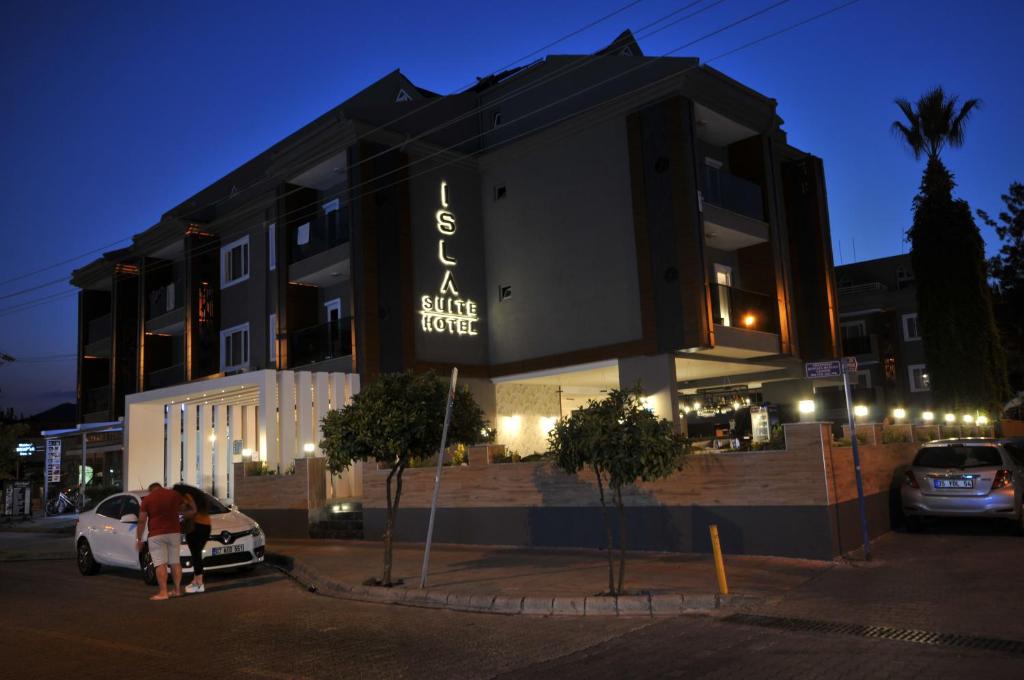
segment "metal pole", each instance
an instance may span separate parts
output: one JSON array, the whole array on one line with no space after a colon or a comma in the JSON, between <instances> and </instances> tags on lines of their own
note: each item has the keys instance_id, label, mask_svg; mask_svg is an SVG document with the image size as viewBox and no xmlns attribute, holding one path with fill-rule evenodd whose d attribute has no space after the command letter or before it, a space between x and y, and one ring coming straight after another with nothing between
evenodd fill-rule
<instances>
[{"instance_id":1,"label":"metal pole","mask_svg":"<svg viewBox=\"0 0 1024 680\"><path fill-rule=\"evenodd\" d=\"M458 372L458 368L453 368L450 383L442 434L441 442L438 454L435 476L435 484L433 492L421 575L420 590L426 586L433 529L440 485L444 454L455 393Z\"/></svg>"},{"instance_id":2,"label":"metal pole","mask_svg":"<svg viewBox=\"0 0 1024 680\"><path fill-rule=\"evenodd\" d=\"M87 458L87 432L82 432L82 462L80 474L79 496L79 500L75 509L76 513L81 511L81 510L85 505L86 500L85 495L86 473L85 474Z\"/></svg>"},{"instance_id":3,"label":"metal pole","mask_svg":"<svg viewBox=\"0 0 1024 680\"><path fill-rule=\"evenodd\" d=\"M720 544L718 529L717 524L710 524L709 530L712 547L717 580L719 589L719 594L724 595L728 595L729 593L725 569Z\"/></svg>"},{"instance_id":4,"label":"metal pole","mask_svg":"<svg viewBox=\"0 0 1024 680\"><path fill-rule=\"evenodd\" d=\"M865 557L866 561L871 559L870 550L870 543L865 504L858 447L858 440L856 434L856 425L851 403L851 388L849 380L849 376L844 367L843 374L843 379L851 441L859 508L860 519L862 527L862 537Z\"/></svg>"}]
</instances>

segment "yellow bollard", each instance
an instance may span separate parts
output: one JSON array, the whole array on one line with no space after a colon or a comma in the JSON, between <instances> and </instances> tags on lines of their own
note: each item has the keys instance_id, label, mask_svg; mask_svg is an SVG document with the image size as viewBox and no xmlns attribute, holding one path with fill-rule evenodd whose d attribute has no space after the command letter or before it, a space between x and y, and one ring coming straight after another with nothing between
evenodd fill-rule
<instances>
[{"instance_id":1,"label":"yellow bollard","mask_svg":"<svg viewBox=\"0 0 1024 680\"><path fill-rule=\"evenodd\" d=\"M723 559L720 544L717 525L711 524L709 527L716 572L720 595L728 595L728 587Z\"/></svg>"}]
</instances>

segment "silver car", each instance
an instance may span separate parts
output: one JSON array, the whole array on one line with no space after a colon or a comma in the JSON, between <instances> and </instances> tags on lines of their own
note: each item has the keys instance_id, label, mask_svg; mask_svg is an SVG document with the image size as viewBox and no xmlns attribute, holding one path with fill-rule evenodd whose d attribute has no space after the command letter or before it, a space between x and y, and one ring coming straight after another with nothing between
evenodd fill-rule
<instances>
[{"instance_id":1,"label":"silver car","mask_svg":"<svg viewBox=\"0 0 1024 680\"><path fill-rule=\"evenodd\" d=\"M1021 507L1024 496L1024 439L965 438L934 441L927 444L919 450L910 468L905 474L901 488L902 506L908 530L920 530L923 517L980 517L1012 520L1019 531L1024 532L1024 512Z\"/></svg>"}]
</instances>

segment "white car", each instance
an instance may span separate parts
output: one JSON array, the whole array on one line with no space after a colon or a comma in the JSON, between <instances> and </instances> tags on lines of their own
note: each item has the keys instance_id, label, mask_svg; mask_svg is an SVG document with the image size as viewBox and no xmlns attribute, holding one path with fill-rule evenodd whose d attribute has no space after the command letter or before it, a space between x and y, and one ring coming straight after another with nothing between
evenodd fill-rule
<instances>
[{"instance_id":1,"label":"white car","mask_svg":"<svg viewBox=\"0 0 1024 680\"><path fill-rule=\"evenodd\" d=\"M147 495L148 491L131 491L113 495L104 499L91 509L80 513L75 532L75 543L78 569L84 575L95 575L102 566L138 569L147 583L156 584L155 571L147 547L140 552L135 550L135 536L141 499ZM228 507L207 494L206 501L211 521L211 534L202 554L204 572L228 569L250 569L264 560L265 548L265 537L258 523L237 510ZM182 535L181 564L185 573L192 572L193 557Z\"/></svg>"}]
</instances>

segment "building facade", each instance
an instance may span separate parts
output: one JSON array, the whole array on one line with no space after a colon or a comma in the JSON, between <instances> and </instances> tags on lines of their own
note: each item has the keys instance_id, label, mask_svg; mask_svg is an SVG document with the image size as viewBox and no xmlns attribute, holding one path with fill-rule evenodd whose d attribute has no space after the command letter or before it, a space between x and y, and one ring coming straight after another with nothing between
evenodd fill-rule
<instances>
[{"instance_id":1,"label":"building facade","mask_svg":"<svg viewBox=\"0 0 1024 680\"><path fill-rule=\"evenodd\" d=\"M80 293L78 388L81 421L108 421L124 415L125 397L250 372L273 371L308 375L355 374L364 382L383 372L458 369L496 429L497 442L522 455L543 451L553 421L609 389L640 384L651 409L692 432L710 436L741 429L746 406L770 402L789 409L814 389L802 376L803 360L838 357L841 343L822 160L788 144L774 101L692 58L649 58L628 32L594 55L554 56L484 79L459 94L437 96L394 71L169 211L122 250L112 252L73 273ZM273 426L256 455L281 466ZM296 401L283 392L309 387L296 378L274 398L278 414Z\"/></svg>"},{"instance_id":2,"label":"building facade","mask_svg":"<svg viewBox=\"0 0 1024 680\"><path fill-rule=\"evenodd\" d=\"M868 407L869 412L865 419L876 423L893 416L893 410L903 409L905 419L920 420L923 413L932 409L931 395L922 341L917 322L916 289L909 254L864 261L836 267L836 277L839 296L840 326L844 355L857 357L859 369L853 395L854 403ZM834 390L823 391L826 413L838 417L837 411L846 412L842 394Z\"/></svg>"}]
</instances>

